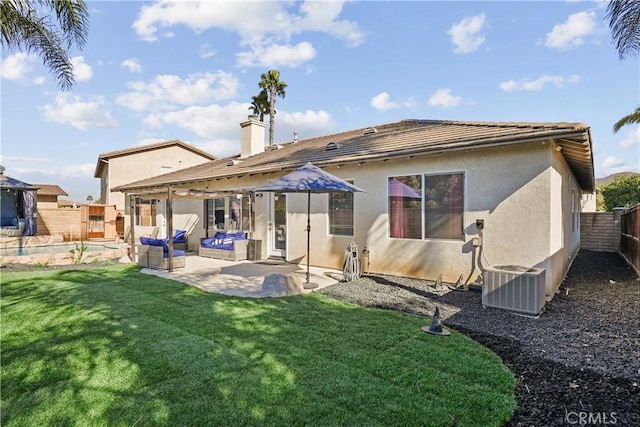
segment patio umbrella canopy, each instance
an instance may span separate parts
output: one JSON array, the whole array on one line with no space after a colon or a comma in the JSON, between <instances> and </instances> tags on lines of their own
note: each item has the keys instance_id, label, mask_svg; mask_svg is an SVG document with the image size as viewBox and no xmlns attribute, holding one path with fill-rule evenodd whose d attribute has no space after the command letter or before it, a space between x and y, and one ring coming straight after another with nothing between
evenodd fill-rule
<instances>
[{"instance_id":1,"label":"patio umbrella canopy","mask_svg":"<svg viewBox=\"0 0 640 427\"><path fill-rule=\"evenodd\" d=\"M284 176L256 190L256 192L308 193L307 210L307 255L306 288L312 288L309 278L310 235L310 197L311 193L356 192L364 192L364 190L337 177L309 163L303 166Z\"/></svg>"}]
</instances>

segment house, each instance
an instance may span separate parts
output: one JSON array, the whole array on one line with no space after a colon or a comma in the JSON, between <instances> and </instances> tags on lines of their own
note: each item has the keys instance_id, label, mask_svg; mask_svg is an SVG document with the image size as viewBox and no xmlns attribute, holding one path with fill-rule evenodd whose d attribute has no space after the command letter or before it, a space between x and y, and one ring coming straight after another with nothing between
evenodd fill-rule
<instances>
[{"instance_id":1,"label":"house","mask_svg":"<svg viewBox=\"0 0 640 427\"><path fill-rule=\"evenodd\" d=\"M441 275L445 281L454 282L461 276L472 282L487 266L512 265L543 268L547 296L554 295L580 246L580 202L582 194L594 191L594 175L590 127L581 123L515 123L430 120L406 120L303 140L295 140L270 147L264 147L264 124L251 115L241 126L241 154L113 188L138 198L162 196L166 199L203 198L199 211L204 223L196 231L201 238L219 228L251 230L251 238L262 242L262 257L278 257L297 262L305 262L307 194L255 193L256 189L298 167L309 162L363 189L367 193L343 194L316 194L311 197L311 265L341 269L345 248L352 240L369 253L363 269L370 272L433 279Z\"/></svg>"},{"instance_id":2,"label":"house","mask_svg":"<svg viewBox=\"0 0 640 427\"><path fill-rule=\"evenodd\" d=\"M33 184L33 186L38 188L37 193L38 202L37 200L38 210L43 209L56 209L59 207L58 200L58 196L69 196L62 188L57 185L45 184Z\"/></svg>"},{"instance_id":3,"label":"house","mask_svg":"<svg viewBox=\"0 0 640 427\"><path fill-rule=\"evenodd\" d=\"M125 225L129 227L129 216L127 210L129 202L121 192L113 192L112 188L132 182L183 169L209 162L217 158L180 140L170 140L162 142L104 153L98 156L94 177L100 179L100 203L107 205L115 205L120 214L125 217ZM139 211L136 217L142 221L136 225L147 227L147 231L162 225L163 212L159 210L157 200L138 200L136 206Z\"/></svg>"}]
</instances>

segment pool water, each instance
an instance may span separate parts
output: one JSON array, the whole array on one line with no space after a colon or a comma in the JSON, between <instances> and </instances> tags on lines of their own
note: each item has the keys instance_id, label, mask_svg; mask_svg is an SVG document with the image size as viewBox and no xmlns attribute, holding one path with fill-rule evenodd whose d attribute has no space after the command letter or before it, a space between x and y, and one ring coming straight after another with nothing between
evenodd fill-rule
<instances>
[{"instance_id":1,"label":"pool water","mask_svg":"<svg viewBox=\"0 0 640 427\"><path fill-rule=\"evenodd\" d=\"M34 246L14 247L0 248L0 256L18 256L44 254L55 254L68 253L72 250L80 249L81 245L82 244L70 242L71 243L66 243L41 246ZM104 244L88 243L84 243L85 248L85 253L90 252L104 251L110 249L118 249L118 246L109 246Z\"/></svg>"}]
</instances>

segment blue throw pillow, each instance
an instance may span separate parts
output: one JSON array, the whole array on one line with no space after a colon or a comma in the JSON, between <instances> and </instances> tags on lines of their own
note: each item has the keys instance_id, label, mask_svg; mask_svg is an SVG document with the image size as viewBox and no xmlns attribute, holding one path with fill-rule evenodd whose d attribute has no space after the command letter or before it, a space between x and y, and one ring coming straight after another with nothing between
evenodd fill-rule
<instances>
[{"instance_id":1,"label":"blue throw pillow","mask_svg":"<svg viewBox=\"0 0 640 427\"><path fill-rule=\"evenodd\" d=\"M209 237L211 238L206 238L202 240L201 244L202 246L206 246L209 245L214 244L215 238L213 237Z\"/></svg>"},{"instance_id":2,"label":"blue throw pillow","mask_svg":"<svg viewBox=\"0 0 640 427\"><path fill-rule=\"evenodd\" d=\"M186 235L186 231L184 230L175 230L173 238L175 240L181 240L185 239Z\"/></svg>"},{"instance_id":3,"label":"blue throw pillow","mask_svg":"<svg viewBox=\"0 0 640 427\"><path fill-rule=\"evenodd\" d=\"M229 236L222 239L222 242L218 244L225 245L232 245L234 241L234 238Z\"/></svg>"}]
</instances>

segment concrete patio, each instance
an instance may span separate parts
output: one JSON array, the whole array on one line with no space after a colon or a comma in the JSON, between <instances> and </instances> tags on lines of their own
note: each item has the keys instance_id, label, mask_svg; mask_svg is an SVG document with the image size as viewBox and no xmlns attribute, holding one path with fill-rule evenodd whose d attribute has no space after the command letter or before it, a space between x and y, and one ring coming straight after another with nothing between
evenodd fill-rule
<instances>
[{"instance_id":1,"label":"concrete patio","mask_svg":"<svg viewBox=\"0 0 640 427\"><path fill-rule=\"evenodd\" d=\"M266 276L276 273L298 276L303 284L306 279L306 265L301 265L280 261L269 260L257 261L229 261L200 257L196 255L187 255L185 267L176 269L172 272L142 268L142 273L161 277L181 282L198 288L204 291L234 296L257 298L264 297L262 290L262 284ZM315 267L311 266L310 271L310 282L317 285L317 290L340 281L342 277L342 271ZM314 291L305 289L305 293Z\"/></svg>"}]
</instances>

